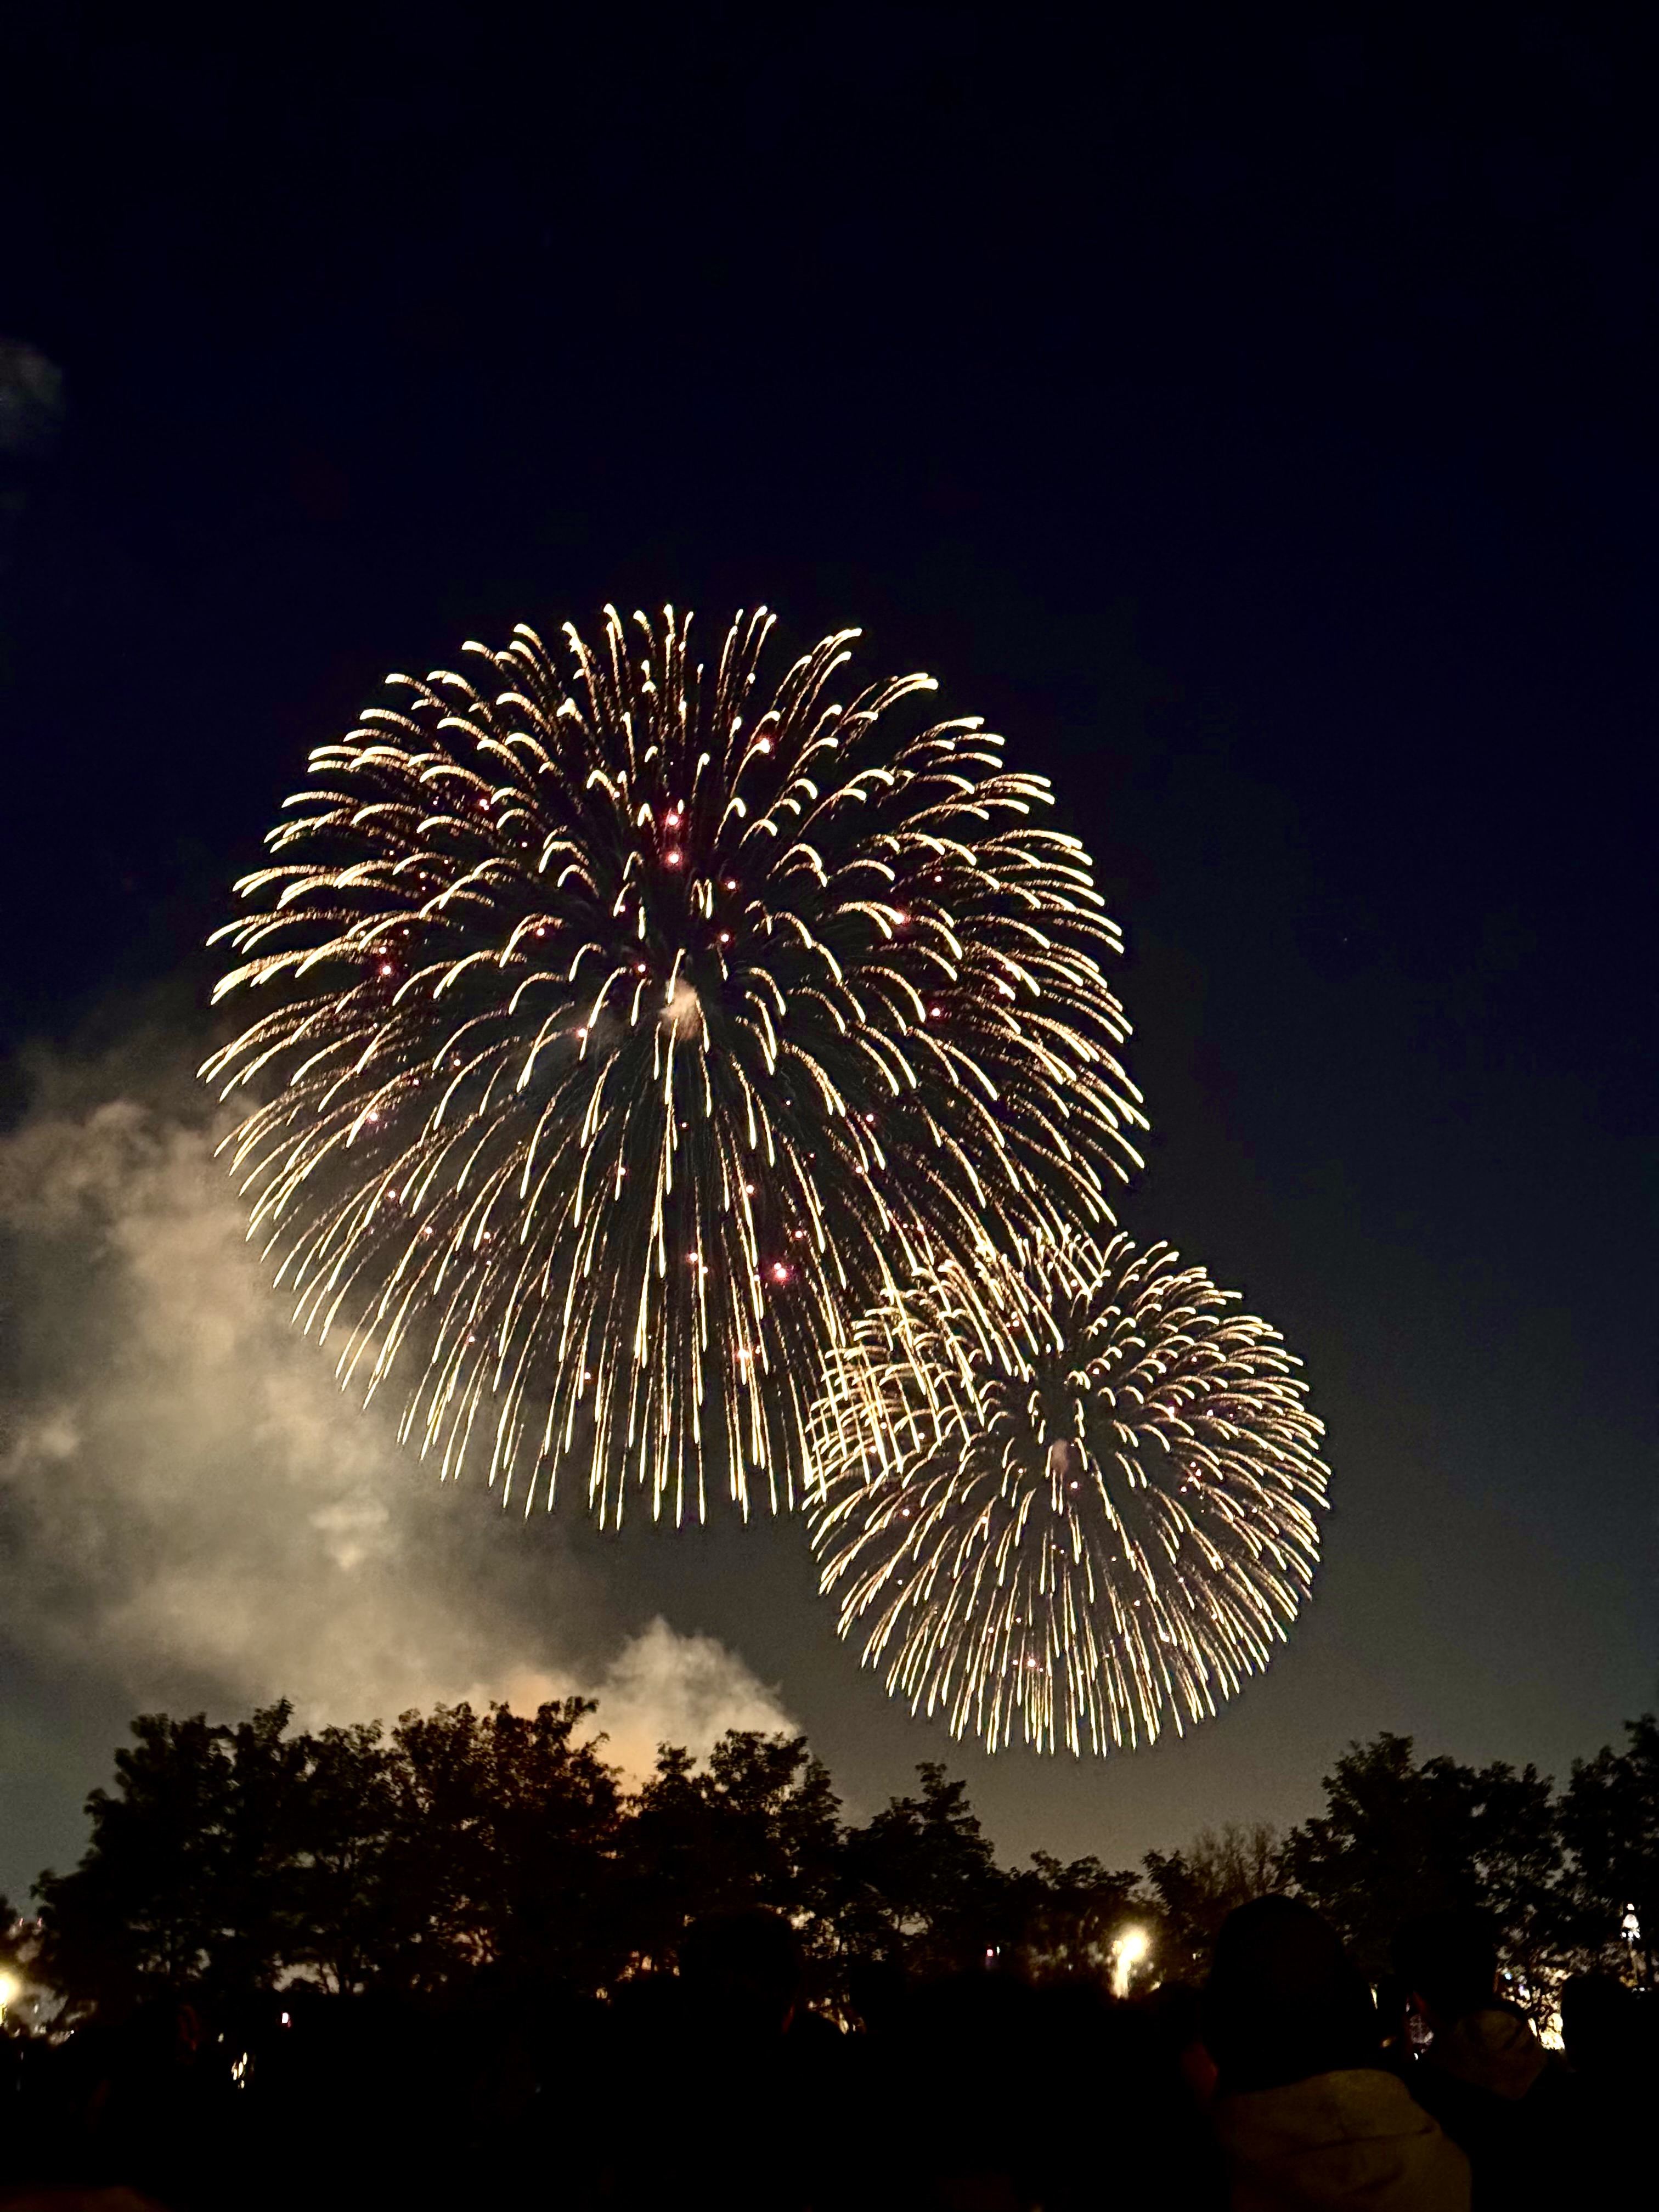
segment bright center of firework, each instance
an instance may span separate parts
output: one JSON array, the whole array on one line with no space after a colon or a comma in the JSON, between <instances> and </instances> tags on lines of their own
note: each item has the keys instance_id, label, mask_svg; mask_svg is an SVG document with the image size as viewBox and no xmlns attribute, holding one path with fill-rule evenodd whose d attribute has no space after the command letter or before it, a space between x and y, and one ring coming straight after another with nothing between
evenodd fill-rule
<instances>
[{"instance_id":1,"label":"bright center of firework","mask_svg":"<svg viewBox=\"0 0 1659 2212\"><path fill-rule=\"evenodd\" d=\"M1068 1437L1053 1441L1048 1448L1047 1466L1051 1482L1062 1487L1076 1484L1081 1480L1085 1465L1082 1449L1075 1439Z\"/></svg>"},{"instance_id":2,"label":"bright center of firework","mask_svg":"<svg viewBox=\"0 0 1659 2212\"><path fill-rule=\"evenodd\" d=\"M699 1034L702 1025L702 1011L700 995L693 985L683 977L677 979L663 1013L663 1024L678 1038L690 1038Z\"/></svg>"}]
</instances>

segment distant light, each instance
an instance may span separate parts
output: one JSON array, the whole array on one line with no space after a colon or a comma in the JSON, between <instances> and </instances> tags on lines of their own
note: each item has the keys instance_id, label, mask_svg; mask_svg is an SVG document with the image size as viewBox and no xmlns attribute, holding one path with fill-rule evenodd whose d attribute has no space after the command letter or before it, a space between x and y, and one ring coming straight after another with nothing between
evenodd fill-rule
<instances>
[{"instance_id":1,"label":"distant light","mask_svg":"<svg viewBox=\"0 0 1659 2212\"><path fill-rule=\"evenodd\" d=\"M679 867L682 864L682 855L678 848L670 848L664 854L665 864L671 867Z\"/></svg>"},{"instance_id":2,"label":"distant light","mask_svg":"<svg viewBox=\"0 0 1659 2212\"><path fill-rule=\"evenodd\" d=\"M1113 1994L1119 1997L1126 1996L1133 1968L1147 1955L1150 1941L1143 1929L1131 1928L1123 1931L1112 1947L1114 1963L1112 1983Z\"/></svg>"},{"instance_id":3,"label":"distant light","mask_svg":"<svg viewBox=\"0 0 1659 2212\"><path fill-rule=\"evenodd\" d=\"M770 1271L773 1279L779 1284L785 1284L789 1280L790 1270L785 1263L779 1261L773 1263Z\"/></svg>"}]
</instances>

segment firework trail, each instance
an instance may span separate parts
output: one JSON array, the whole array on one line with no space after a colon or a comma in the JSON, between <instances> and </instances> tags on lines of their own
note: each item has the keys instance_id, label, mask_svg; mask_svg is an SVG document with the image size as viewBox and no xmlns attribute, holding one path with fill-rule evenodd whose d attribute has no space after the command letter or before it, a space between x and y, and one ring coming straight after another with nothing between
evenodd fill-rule
<instances>
[{"instance_id":1,"label":"firework trail","mask_svg":"<svg viewBox=\"0 0 1659 2212\"><path fill-rule=\"evenodd\" d=\"M839 1598L841 1633L863 1635L865 1662L884 1666L888 1690L995 1750L1017 1736L1044 1750L1135 1745L1209 1714L1267 1659L1310 1589L1327 1472L1316 1453L1322 1431L1278 1334L1161 1244L1140 1252L1122 1235L1102 1248L1079 1235L1035 1248L1020 1268L994 1255L938 1262L865 1316L830 1362L826 1389L811 1417L818 1491L809 1504L823 1590Z\"/></svg>"},{"instance_id":2,"label":"firework trail","mask_svg":"<svg viewBox=\"0 0 1659 2212\"><path fill-rule=\"evenodd\" d=\"M306 1329L336 1346L342 1382L402 1396L404 1429L452 1475L476 1455L503 1488L550 1499L560 1462L573 1457L600 1519L617 1520L633 1482L677 1519L705 1512L710 1477L747 1511L753 1484L777 1507L797 1492L810 1401L851 1316L907 1278L923 1247L951 1255L1070 1221L1109 1222L1106 1182L1132 1160L1138 1097L1114 1055L1127 1029L1097 963L1116 943L1078 843L1036 823L1047 783L1005 769L998 742L970 720L917 728L901 706L932 680L899 677L830 701L854 631L823 639L766 691L759 669L770 617L738 617L708 668L690 657L688 620L608 613L596 647L567 628L563 661L522 626L501 652L469 645L475 677L392 678L402 696L311 757L311 779L270 840L274 862L237 886L251 910L222 932L240 959L217 989L276 1001L203 1070L253 1103L231 1143L253 1223Z\"/></svg>"}]
</instances>

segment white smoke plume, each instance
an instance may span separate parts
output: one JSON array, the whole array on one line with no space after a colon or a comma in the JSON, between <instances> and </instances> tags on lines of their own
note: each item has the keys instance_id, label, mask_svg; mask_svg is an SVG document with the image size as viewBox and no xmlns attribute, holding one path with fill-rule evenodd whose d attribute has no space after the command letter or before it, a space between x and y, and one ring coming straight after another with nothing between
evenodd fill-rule
<instances>
[{"instance_id":1,"label":"white smoke plume","mask_svg":"<svg viewBox=\"0 0 1659 2212\"><path fill-rule=\"evenodd\" d=\"M35 1674L74 1682L102 1710L238 1710L288 1695L301 1724L393 1716L441 1700L504 1698L519 1708L574 1691L598 1696L611 1759L638 1776L663 1740L702 1751L726 1727L788 1728L779 1701L730 1650L708 1637L679 1635L660 1618L619 1640L616 1607L542 1519L529 1530L478 1491L447 1488L335 1387L330 1360L295 1333L243 1237L242 1217L194 1097L158 1103L155 1087L88 1077L47 1067L34 1105L0 1145L0 1258L5 1286L0 1398L0 1638Z\"/></svg>"}]
</instances>

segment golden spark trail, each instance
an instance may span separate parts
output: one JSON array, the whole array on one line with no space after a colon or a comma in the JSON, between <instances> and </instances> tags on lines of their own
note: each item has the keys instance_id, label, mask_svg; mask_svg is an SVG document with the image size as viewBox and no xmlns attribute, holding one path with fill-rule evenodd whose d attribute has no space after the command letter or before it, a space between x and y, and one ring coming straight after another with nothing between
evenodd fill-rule
<instances>
[{"instance_id":1,"label":"golden spark trail","mask_svg":"<svg viewBox=\"0 0 1659 2212\"><path fill-rule=\"evenodd\" d=\"M995 1750L1018 1737L1044 1751L1134 1746L1209 1715L1267 1659L1310 1591L1328 1472L1316 1455L1322 1430L1279 1334L1161 1244L1141 1253L1122 1235L1102 1247L1080 1235L1034 1238L1022 1262L992 1253L937 1259L864 1316L830 1358L825 1389L811 1413L811 1528L824 1592L838 1599L840 1632L863 1637L865 1662L883 1666L889 1691Z\"/></svg>"},{"instance_id":2,"label":"golden spark trail","mask_svg":"<svg viewBox=\"0 0 1659 2212\"><path fill-rule=\"evenodd\" d=\"M225 939L239 958L215 995L248 994L259 1012L203 1073L249 1107L229 1146L253 1225L304 1328L335 1348L341 1380L402 1402L402 1431L450 1475L477 1462L507 1495L547 1500L567 1460L605 1522L641 1485L655 1514L702 1516L711 1483L746 1512L757 1491L778 1508L800 1491L810 1403L857 1313L903 1285L924 1251L951 1257L1111 1218L1107 1188L1133 1162L1139 1099L1115 1057L1128 1029L1099 964L1118 945L1077 842L1039 823L1047 783L1005 767L1000 743L970 720L916 726L930 678L899 677L832 699L854 631L827 637L765 688L766 611L735 620L708 667L691 657L689 618L607 613L595 646L568 628L558 653L522 626L501 651L468 646L472 672L405 678L341 741L319 747Z\"/></svg>"}]
</instances>

